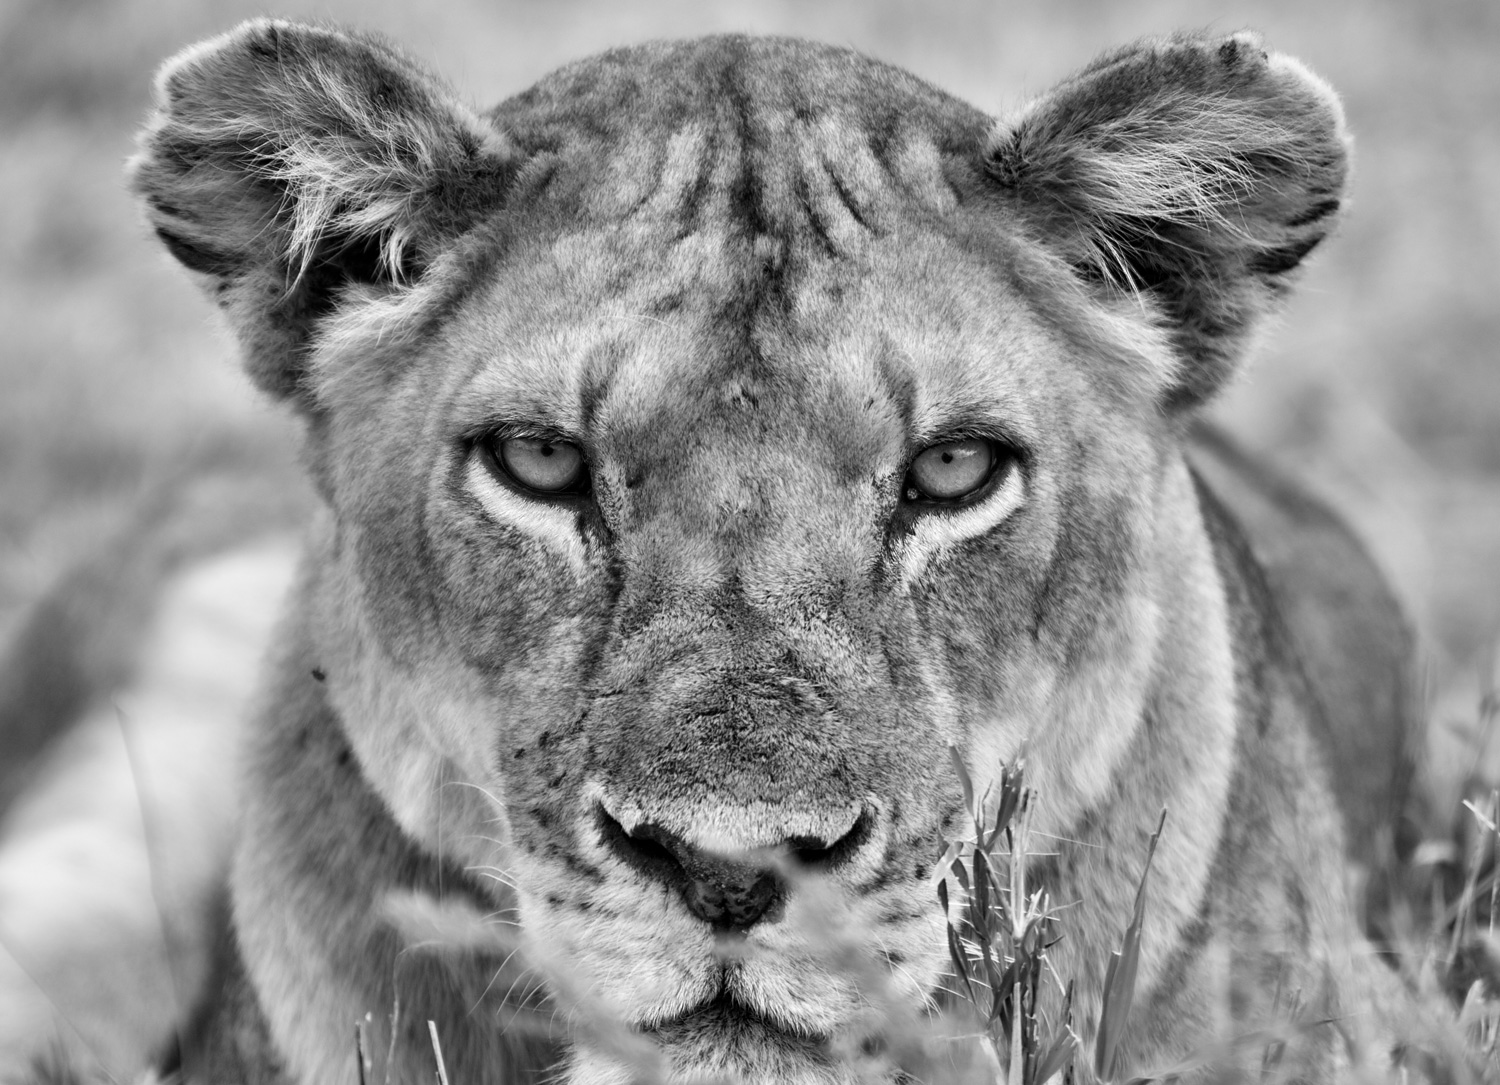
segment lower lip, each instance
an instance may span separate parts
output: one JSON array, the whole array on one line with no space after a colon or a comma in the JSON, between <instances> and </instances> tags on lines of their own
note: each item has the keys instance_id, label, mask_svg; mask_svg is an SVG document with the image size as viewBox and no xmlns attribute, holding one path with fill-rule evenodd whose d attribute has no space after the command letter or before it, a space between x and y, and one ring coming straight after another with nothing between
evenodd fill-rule
<instances>
[{"instance_id":1,"label":"lower lip","mask_svg":"<svg viewBox=\"0 0 1500 1085\"><path fill-rule=\"evenodd\" d=\"M751 1040L758 1034L764 1034L782 1044L791 1043L820 1047L827 1043L827 1037L807 1033L777 1025L756 1010L722 994L717 999L681 1016L649 1028L649 1032L666 1043L694 1038L702 1039L707 1034L717 1034L743 1042Z\"/></svg>"}]
</instances>

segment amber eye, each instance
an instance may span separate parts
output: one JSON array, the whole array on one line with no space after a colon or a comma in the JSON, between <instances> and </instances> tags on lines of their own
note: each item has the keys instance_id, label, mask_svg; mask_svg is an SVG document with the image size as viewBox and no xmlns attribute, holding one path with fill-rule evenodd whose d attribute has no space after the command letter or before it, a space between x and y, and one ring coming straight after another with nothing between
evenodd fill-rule
<instances>
[{"instance_id":1,"label":"amber eye","mask_svg":"<svg viewBox=\"0 0 1500 1085\"><path fill-rule=\"evenodd\" d=\"M997 458L996 450L989 441L971 438L936 444L920 452L912 462L906 480L905 489L907 500L953 501L966 497L981 487L989 478Z\"/></svg>"},{"instance_id":2,"label":"amber eye","mask_svg":"<svg viewBox=\"0 0 1500 1085\"><path fill-rule=\"evenodd\" d=\"M576 445L558 440L526 437L512 437L492 440L487 445L490 455L506 475L525 488L547 494L583 493L588 487L588 475L582 452Z\"/></svg>"}]
</instances>

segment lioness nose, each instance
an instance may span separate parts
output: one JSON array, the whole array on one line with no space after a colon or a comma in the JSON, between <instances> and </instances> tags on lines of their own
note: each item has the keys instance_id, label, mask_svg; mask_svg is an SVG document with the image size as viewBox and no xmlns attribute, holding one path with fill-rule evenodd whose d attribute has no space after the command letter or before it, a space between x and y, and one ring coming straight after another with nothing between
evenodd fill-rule
<instances>
[{"instance_id":1,"label":"lioness nose","mask_svg":"<svg viewBox=\"0 0 1500 1085\"><path fill-rule=\"evenodd\" d=\"M790 837L763 858L725 856L693 846L678 835L652 823L642 823L628 831L600 805L595 815L601 840L621 860L647 876L677 890L691 913L720 930L744 931L770 914L779 910L786 893L786 880L771 860L784 856L788 862L816 870L832 870L843 864L870 834L869 817L862 815L846 835L833 842L806 836Z\"/></svg>"}]
</instances>

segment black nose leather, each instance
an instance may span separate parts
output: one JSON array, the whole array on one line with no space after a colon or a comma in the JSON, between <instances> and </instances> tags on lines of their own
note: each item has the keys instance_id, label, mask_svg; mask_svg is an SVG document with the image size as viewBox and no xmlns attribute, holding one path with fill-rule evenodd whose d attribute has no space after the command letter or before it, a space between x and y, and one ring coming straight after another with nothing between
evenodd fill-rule
<instances>
[{"instance_id":1,"label":"black nose leather","mask_svg":"<svg viewBox=\"0 0 1500 1085\"><path fill-rule=\"evenodd\" d=\"M647 876L678 891L690 913L717 929L744 931L768 916L779 915L787 890L784 876L766 860L731 858L694 847L683 838L655 824L641 823L629 832L600 805L595 814L601 840L623 862ZM865 817L861 817L847 835L832 844L809 837L788 838L777 851L783 851L789 861L817 869L831 869L845 859L869 833Z\"/></svg>"}]
</instances>

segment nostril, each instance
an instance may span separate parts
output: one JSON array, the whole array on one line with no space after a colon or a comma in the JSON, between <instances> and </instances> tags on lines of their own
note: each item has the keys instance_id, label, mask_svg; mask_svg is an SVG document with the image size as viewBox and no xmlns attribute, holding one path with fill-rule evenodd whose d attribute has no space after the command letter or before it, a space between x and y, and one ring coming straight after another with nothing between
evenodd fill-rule
<instances>
[{"instance_id":1,"label":"nostril","mask_svg":"<svg viewBox=\"0 0 1500 1085\"><path fill-rule=\"evenodd\" d=\"M795 863L805 869L822 873L834 871L848 864L861 847L868 841L873 831L874 819L869 811L863 811L848 832L837 840L831 843L817 837L795 836L787 839L788 855Z\"/></svg>"},{"instance_id":2,"label":"nostril","mask_svg":"<svg viewBox=\"0 0 1500 1085\"><path fill-rule=\"evenodd\" d=\"M655 880L678 886L686 885L689 879L686 871L675 855L669 837L652 825L641 825L632 834L599 804L595 812L596 824L602 841L612 852L629 866Z\"/></svg>"},{"instance_id":3,"label":"nostril","mask_svg":"<svg viewBox=\"0 0 1500 1085\"><path fill-rule=\"evenodd\" d=\"M800 867L822 870L832 868L836 847L826 845L818 838L811 838L811 842L803 843L807 838L794 838L789 844L789 856Z\"/></svg>"}]
</instances>

